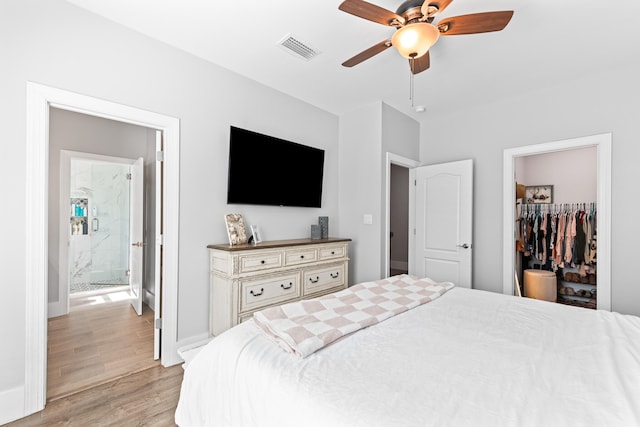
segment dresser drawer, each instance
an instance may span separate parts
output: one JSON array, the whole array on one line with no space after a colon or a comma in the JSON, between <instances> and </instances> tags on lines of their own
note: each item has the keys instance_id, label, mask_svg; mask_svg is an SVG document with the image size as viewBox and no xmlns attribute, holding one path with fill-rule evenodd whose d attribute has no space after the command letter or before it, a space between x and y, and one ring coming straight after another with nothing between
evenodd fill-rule
<instances>
[{"instance_id":1,"label":"dresser drawer","mask_svg":"<svg viewBox=\"0 0 640 427\"><path fill-rule=\"evenodd\" d=\"M325 260L337 258L342 258L347 256L347 245L333 245L319 248L319 260Z\"/></svg>"},{"instance_id":2,"label":"dresser drawer","mask_svg":"<svg viewBox=\"0 0 640 427\"><path fill-rule=\"evenodd\" d=\"M303 288L303 294L306 295L342 285L346 284L344 263L327 267L311 270L304 272L303 279L304 283Z\"/></svg>"},{"instance_id":3,"label":"dresser drawer","mask_svg":"<svg viewBox=\"0 0 640 427\"><path fill-rule=\"evenodd\" d=\"M238 258L238 265L239 273L243 273L266 270L276 268L283 266L283 251L271 251L269 252L255 253L244 255L240 255Z\"/></svg>"},{"instance_id":4,"label":"dresser drawer","mask_svg":"<svg viewBox=\"0 0 640 427\"><path fill-rule=\"evenodd\" d=\"M307 263L315 262L318 257L318 253L316 249L312 248L300 248L302 249L289 250L285 251L285 265L289 266L293 265L297 265Z\"/></svg>"},{"instance_id":5,"label":"dresser drawer","mask_svg":"<svg viewBox=\"0 0 640 427\"><path fill-rule=\"evenodd\" d=\"M299 273L286 274L286 275L250 280L243 280L239 283L240 289L240 312L258 309L258 308L299 297L301 294L300 290Z\"/></svg>"}]
</instances>

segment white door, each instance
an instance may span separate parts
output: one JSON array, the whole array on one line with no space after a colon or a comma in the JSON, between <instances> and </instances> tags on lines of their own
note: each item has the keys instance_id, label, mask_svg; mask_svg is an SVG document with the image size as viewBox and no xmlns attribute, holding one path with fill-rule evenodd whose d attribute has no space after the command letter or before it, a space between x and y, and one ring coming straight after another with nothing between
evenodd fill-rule
<instances>
[{"instance_id":1,"label":"white door","mask_svg":"<svg viewBox=\"0 0 640 427\"><path fill-rule=\"evenodd\" d=\"M472 159L454 162L419 167L412 170L415 186L415 219L414 260L410 273L422 277L428 277L436 281L449 281L460 287L472 288L472 213L473 166Z\"/></svg>"},{"instance_id":2,"label":"white door","mask_svg":"<svg viewBox=\"0 0 640 427\"><path fill-rule=\"evenodd\" d=\"M143 231L143 221L144 215L143 208L144 204L143 197L144 184L143 180L144 176L144 171L143 158L139 158L130 168L131 179L130 180L130 236L129 267L130 271L129 280L131 303L138 316L142 314L143 263L144 240Z\"/></svg>"}]
</instances>

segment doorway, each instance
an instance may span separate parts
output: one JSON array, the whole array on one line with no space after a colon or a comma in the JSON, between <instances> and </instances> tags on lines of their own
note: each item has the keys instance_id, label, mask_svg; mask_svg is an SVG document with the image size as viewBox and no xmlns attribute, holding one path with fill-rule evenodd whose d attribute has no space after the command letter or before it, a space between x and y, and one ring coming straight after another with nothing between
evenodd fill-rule
<instances>
[{"instance_id":1,"label":"doorway","mask_svg":"<svg viewBox=\"0 0 640 427\"><path fill-rule=\"evenodd\" d=\"M175 118L27 81L27 115L26 162L27 190L26 221L28 225L25 238L27 256L25 328L25 397L24 414L28 415L43 409L46 401L47 325L48 276L47 272L48 260L47 207L49 179L47 175L49 156L49 120L50 108L54 107L98 117L107 118L156 129L162 132L165 144L163 159L164 180L162 189L164 202L162 208L162 236L154 236L156 246L162 243L162 310L163 318L161 323L163 331L161 363L167 367L181 362L177 350L178 215L179 207L179 120Z\"/></svg>"},{"instance_id":2,"label":"doorway","mask_svg":"<svg viewBox=\"0 0 640 427\"><path fill-rule=\"evenodd\" d=\"M67 314L69 310L68 298L75 293L112 289L119 286L130 287L131 221L133 215L139 216L138 220L155 215L143 214L146 209L132 210L130 173L137 160L75 151L61 150L60 154L59 231L58 257L59 261L59 299L58 308L49 311L49 318ZM155 288L154 275L148 275L144 281L146 290L152 295L159 294ZM145 271L153 271L154 256L145 256ZM150 182L146 191L148 198L155 194L154 183ZM84 123L89 118L78 115L74 118ZM153 230L156 224L150 223L146 228ZM71 125L68 132L73 132L73 121L66 124ZM58 190L51 188L49 194L54 195ZM58 136L52 131L52 143ZM58 112L53 122L61 117ZM142 206L144 201L138 200L138 204ZM55 247L50 247L50 251L55 251Z\"/></svg>"},{"instance_id":3,"label":"doorway","mask_svg":"<svg viewBox=\"0 0 640 427\"><path fill-rule=\"evenodd\" d=\"M409 201L409 168L394 164L392 164L391 169L390 186L391 190L390 199L390 233L389 237L390 241L390 276L408 273L408 258L409 248L408 244L409 226L409 213L408 209Z\"/></svg>"},{"instance_id":4,"label":"doorway","mask_svg":"<svg viewBox=\"0 0 640 427\"><path fill-rule=\"evenodd\" d=\"M516 166L517 159L524 156L539 155L570 150L593 147L597 150L597 226L598 233L597 242L598 259L597 266L597 309L611 310L610 253L610 241L611 231L610 218L611 146L611 133L603 134L528 146L514 148L505 150L503 160L504 171L503 194L503 216L504 220L503 239L503 293L511 295L516 294L516 242L515 235L516 214L514 206L516 191Z\"/></svg>"},{"instance_id":5,"label":"doorway","mask_svg":"<svg viewBox=\"0 0 640 427\"><path fill-rule=\"evenodd\" d=\"M50 273L50 300L57 297L61 313L50 311L48 324L47 401L154 366L154 306L142 308L142 294L134 285L144 285L150 294L159 296L153 276L142 279L142 260L134 263L134 252L141 254L149 246L133 247L131 241L145 241L143 237L134 237L134 224L138 224L141 232L145 222L153 237L155 223L144 220L145 215L144 198L155 195L156 182L149 180L147 190L143 191L143 157L132 157L145 155L155 160L155 130L139 126L73 112L52 108L50 112L49 140L50 144L49 207L50 238L49 243L49 260L58 259L58 281L54 281L55 270ZM132 158L118 157L96 153L126 155ZM154 257L146 256L147 263L154 263ZM59 288L57 294L51 287L56 282ZM150 167L155 169L155 162L148 162ZM84 151L71 151L64 148L71 148Z\"/></svg>"},{"instance_id":6,"label":"doorway","mask_svg":"<svg viewBox=\"0 0 640 427\"><path fill-rule=\"evenodd\" d=\"M411 200L409 196L409 169L419 166L419 162L387 151L386 156L385 187L386 185L385 218L386 216L384 235L384 253L382 277L387 277L396 273L403 272L406 267L406 272L410 271L411 255L411 247L413 240L413 226L411 222L413 218L409 213L411 209ZM398 228L407 225L406 232L397 232ZM406 265L403 258L406 249ZM406 216L406 224L402 219ZM392 255L392 243L394 247Z\"/></svg>"}]
</instances>

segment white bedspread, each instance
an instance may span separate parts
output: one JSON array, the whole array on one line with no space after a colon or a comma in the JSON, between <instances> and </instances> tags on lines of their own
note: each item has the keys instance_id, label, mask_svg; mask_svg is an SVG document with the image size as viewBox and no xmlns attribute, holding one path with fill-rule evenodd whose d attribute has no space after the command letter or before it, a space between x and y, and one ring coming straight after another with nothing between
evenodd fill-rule
<instances>
[{"instance_id":1,"label":"white bedspread","mask_svg":"<svg viewBox=\"0 0 640 427\"><path fill-rule=\"evenodd\" d=\"M454 288L438 299L360 331L301 360L284 351L265 336L250 320L218 336L200 352L186 369L175 420L181 427L196 426L367 426L640 426L640 318L463 288Z\"/></svg>"}]
</instances>

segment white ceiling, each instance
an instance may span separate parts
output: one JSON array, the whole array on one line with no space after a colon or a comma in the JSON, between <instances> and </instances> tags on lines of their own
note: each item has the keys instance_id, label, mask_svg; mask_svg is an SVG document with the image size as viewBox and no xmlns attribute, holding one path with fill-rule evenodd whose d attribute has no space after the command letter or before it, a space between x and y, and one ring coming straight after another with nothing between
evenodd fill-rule
<instances>
[{"instance_id":1,"label":"white ceiling","mask_svg":"<svg viewBox=\"0 0 640 427\"><path fill-rule=\"evenodd\" d=\"M333 113L340 114L363 104L380 100L418 119L433 110L454 108L561 82L581 74L631 62L637 64L640 53L640 3L636 0L481 0L456 0L435 19L485 11L514 10L514 17L504 31L482 34L441 37L431 51L431 69L414 76L414 105L424 105L428 111L421 116L413 112L409 98L410 77L408 63L394 49L390 49L352 68L341 67L341 63L366 48L391 37L394 29L337 10L342 0L243 0L67 0L71 3ZM288 34L322 53L308 62L281 49L277 43ZM372 3L394 11L403 0L379 0Z\"/></svg>"}]
</instances>

